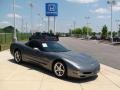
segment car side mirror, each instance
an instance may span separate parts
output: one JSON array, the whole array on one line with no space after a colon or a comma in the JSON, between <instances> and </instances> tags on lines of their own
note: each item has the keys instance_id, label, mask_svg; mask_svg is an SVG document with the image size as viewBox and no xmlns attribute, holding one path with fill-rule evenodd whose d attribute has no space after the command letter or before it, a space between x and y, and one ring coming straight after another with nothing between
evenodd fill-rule
<instances>
[{"instance_id":1,"label":"car side mirror","mask_svg":"<svg viewBox=\"0 0 120 90\"><path fill-rule=\"evenodd\" d=\"M33 48L33 50L40 51L39 48L35 48L37 47Z\"/></svg>"}]
</instances>

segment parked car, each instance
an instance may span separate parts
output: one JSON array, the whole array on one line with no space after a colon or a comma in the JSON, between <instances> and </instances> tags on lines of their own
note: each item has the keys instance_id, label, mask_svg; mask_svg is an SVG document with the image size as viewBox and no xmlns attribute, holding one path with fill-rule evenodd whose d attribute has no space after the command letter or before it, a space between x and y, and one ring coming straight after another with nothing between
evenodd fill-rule
<instances>
[{"instance_id":1,"label":"parked car","mask_svg":"<svg viewBox=\"0 0 120 90\"><path fill-rule=\"evenodd\" d=\"M89 39L93 40L97 40L97 37L95 36L93 36Z\"/></svg>"},{"instance_id":2,"label":"parked car","mask_svg":"<svg viewBox=\"0 0 120 90\"><path fill-rule=\"evenodd\" d=\"M117 36L113 38L113 41L116 42L120 42L120 37L117 37Z\"/></svg>"},{"instance_id":3,"label":"parked car","mask_svg":"<svg viewBox=\"0 0 120 90\"><path fill-rule=\"evenodd\" d=\"M84 53L77 53L70 50L69 50L63 46L58 42L53 40L53 41L37 39L33 40L31 40L25 43L18 42L12 43L10 47L10 51L11 53L14 57L15 62L19 64L23 62L23 61L27 62L31 62L42 66L47 69L53 72L57 77L62 78L67 76L77 78L85 78L90 77L98 75L97 74L100 70L100 65L98 61L94 58Z\"/></svg>"}]
</instances>

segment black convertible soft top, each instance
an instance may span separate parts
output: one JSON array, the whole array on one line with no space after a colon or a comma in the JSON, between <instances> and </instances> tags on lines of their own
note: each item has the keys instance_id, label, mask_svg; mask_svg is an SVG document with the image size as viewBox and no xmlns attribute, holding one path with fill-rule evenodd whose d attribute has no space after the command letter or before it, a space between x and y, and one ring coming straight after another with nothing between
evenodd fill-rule
<instances>
[{"instance_id":1,"label":"black convertible soft top","mask_svg":"<svg viewBox=\"0 0 120 90\"><path fill-rule=\"evenodd\" d=\"M34 40L47 41L59 41L59 36L57 35L55 35L51 33L52 34L48 33L43 33L37 32L33 34L29 39L30 40Z\"/></svg>"}]
</instances>

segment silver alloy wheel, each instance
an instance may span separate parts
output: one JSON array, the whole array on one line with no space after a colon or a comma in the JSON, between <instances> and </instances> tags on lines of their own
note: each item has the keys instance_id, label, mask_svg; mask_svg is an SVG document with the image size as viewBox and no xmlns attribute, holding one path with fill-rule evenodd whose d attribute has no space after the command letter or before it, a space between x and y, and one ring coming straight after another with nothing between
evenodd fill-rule
<instances>
[{"instance_id":1,"label":"silver alloy wheel","mask_svg":"<svg viewBox=\"0 0 120 90\"><path fill-rule=\"evenodd\" d=\"M15 56L15 60L18 64L21 60L21 55L19 51L15 51L14 58Z\"/></svg>"},{"instance_id":2,"label":"silver alloy wheel","mask_svg":"<svg viewBox=\"0 0 120 90\"><path fill-rule=\"evenodd\" d=\"M55 62L54 68L54 72L56 76L60 77L64 76L65 72L65 68L63 64L64 63L58 62L56 64Z\"/></svg>"}]
</instances>

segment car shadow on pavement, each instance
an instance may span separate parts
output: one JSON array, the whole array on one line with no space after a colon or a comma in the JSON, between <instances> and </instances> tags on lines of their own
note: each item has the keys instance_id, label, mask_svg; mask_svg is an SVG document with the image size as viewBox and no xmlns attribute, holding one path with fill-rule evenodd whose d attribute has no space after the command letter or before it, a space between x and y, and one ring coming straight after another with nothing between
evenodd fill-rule
<instances>
[{"instance_id":1,"label":"car shadow on pavement","mask_svg":"<svg viewBox=\"0 0 120 90\"><path fill-rule=\"evenodd\" d=\"M20 64L17 65L20 65L24 67L27 67L29 71L30 70L35 70L41 73L43 73L51 76L57 79L57 77L50 71L38 65L26 62L24 62ZM99 76L93 76L95 77L83 78L81 79L68 77L60 79L68 82L77 83L83 83L93 81ZM14 60L15 59L9 59L11 60L7 60L12 63L17 64Z\"/></svg>"}]
</instances>

